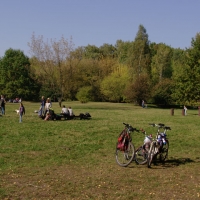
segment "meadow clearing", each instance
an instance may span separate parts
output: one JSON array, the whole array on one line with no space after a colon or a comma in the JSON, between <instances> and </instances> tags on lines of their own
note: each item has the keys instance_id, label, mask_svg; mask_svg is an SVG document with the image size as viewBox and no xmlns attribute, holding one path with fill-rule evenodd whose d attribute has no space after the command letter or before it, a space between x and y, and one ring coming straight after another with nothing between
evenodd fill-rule
<instances>
[{"instance_id":1,"label":"meadow clearing","mask_svg":"<svg viewBox=\"0 0 200 200\"><path fill-rule=\"evenodd\" d=\"M6 103L6 116L0 116L0 199L5 200L33 200L47 199L51 200L86 199L103 199L124 200L128 199L141 200L149 199L160 200L160 199L193 200L200 199L200 157L199 153L200 147L200 117L197 109L188 109L187 116L182 116L182 108L174 110L174 116L171 116L170 109L166 109L154 107L143 108L127 103L105 103L91 102L84 104L77 102L63 102L62 104L73 108L75 114L88 112L92 115L92 120L80 120L42 121L33 110L38 110L40 105L39 102L23 102L26 109L26 113L23 117L23 122L19 124L19 117L14 110L18 109L19 105L15 103ZM134 161L127 167L120 167L115 160L115 149L118 136L124 127L123 122L131 124L133 127L146 129L147 133L155 135L157 130L156 128L149 126L149 123L163 123L173 129L167 133L170 145L168 158L164 164L158 163L149 169L146 165L136 165ZM132 137L135 148L143 143L144 136L140 133L133 132ZM55 113L60 113L61 109L56 101L53 105Z\"/></svg>"}]
</instances>

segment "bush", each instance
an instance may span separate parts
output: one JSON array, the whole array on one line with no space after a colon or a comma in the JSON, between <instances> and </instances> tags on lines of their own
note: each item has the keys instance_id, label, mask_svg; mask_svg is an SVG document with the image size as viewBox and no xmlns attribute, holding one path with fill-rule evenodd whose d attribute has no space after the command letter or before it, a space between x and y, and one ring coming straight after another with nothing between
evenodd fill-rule
<instances>
[{"instance_id":1,"label":"bush","mask_svg":"<svg viewBox=\"0 0 200 200\"><path fill-rule=\"evenodd\" d=\"M90 92L91 94L91 89L93 89L89 86L85 86L85 87L80 88L76 96L77 99L82 103L86 103L90 101L91 97Z\"/></svg>"}]
</instances>

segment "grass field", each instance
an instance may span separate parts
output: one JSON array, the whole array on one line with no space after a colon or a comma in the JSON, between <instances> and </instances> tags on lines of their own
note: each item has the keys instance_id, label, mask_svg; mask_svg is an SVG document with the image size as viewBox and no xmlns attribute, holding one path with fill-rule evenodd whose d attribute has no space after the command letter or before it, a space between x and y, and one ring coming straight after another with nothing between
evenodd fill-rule
<instances>
[{"instance_id":1,"label":"grass field","mask_svg":"<svg viewBox=\"0 0 200 200\"><path fill-rule=\"evenodd\" d=\"M200 125L200 117L197 110L188 110L188 116L182 116L182 109L174 109L174 116L171 116L170 109L162 109L153 107L143 108L131 104L105 103L92 103L82 104L78 102L64 102L64 104L73 108L75 114L88 112L92 115L92 120L81 120L43 121L33 112L39 108L39 103L25 102L26 114L23 118L23 122L19 124L19 117L14 110L18 109L19 105L14 103L6 103L6 116L0 116L0 199L5 200L41 200L88 199L103 199L124 200L129 199L140 200L151 199L158 200L165 199L192 200L200 199L200 157L199 153L200 147ZM146 165L137 165L133 162L129 166L125 168L118 166L115 160L115 147L118 136L124 127L123 122L130 123L133 127L145 129L150 134L156 135L156 128L150 127L148 123L163 123L173 129L168 134L170 145L169 155L167 160L164 164L158 163L149 169ZM140 133L133 133L132 137L135 148L143 143L144 136ZM53 107L56 113L60 113L60 109L57 103L53 103Z\"/></svg>"}]
</instances>

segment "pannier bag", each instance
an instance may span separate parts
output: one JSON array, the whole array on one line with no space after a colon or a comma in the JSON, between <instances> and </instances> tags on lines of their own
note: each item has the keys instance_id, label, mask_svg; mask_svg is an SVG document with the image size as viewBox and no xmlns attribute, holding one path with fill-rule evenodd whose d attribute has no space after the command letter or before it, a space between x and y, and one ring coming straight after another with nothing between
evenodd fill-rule
<instances>
[{"instance_id":1,"label":"pannier bag","mask_svg":"<svg viewBox=\"0 0 200 200\"><path fill-rule=\"evenodd\" d=\"M128 139L129 139L127 135L125 130L123 130L118 137L117 148L118 149L122 151L126 150L126 149L128 145Z\"/></svg>"}]
</instances>

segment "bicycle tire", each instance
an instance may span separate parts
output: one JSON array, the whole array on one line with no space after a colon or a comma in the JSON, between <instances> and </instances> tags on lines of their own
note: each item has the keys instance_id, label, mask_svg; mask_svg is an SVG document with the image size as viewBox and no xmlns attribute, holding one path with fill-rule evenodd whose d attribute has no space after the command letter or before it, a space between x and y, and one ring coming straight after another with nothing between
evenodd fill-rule
<instances>
[{"instance_id":1,"label":"bicycle tire","mask_svg":"<svg viewBox=\"0 0 200 200\"><path fill-rule=\"evenodd\" d=\"M148 151L143 148L143 146L140 146L135 152L135 160L136 164L142 165L147 163L147 161Z\"/></svg>"},{"instance_id":2,"label":"bicycle tire","mask_svg":"<svg viewBox=\"0 0 200 200\"><path fill-rule=\"evenodd\" d=\"M147 160L147 164L148 168L150 168L153 160L155 149L155 143L153 142L152 141L149 152L148 153Z\"/></svg>"},{"instance_id":3,"label":"bicycle tire","mask_svg":"<svg viewBox=\"0 0 200 200\"><path fill-rule=\"evenodd\" d=\"M162 162L164 162L168 156L169 145L169 141L167 140L166 139L166 144L163 144L163 146L160 154L159 155L159 160Z\"/></svg>"},{"instance_id":4,"label":"bicycle tire","mask_svg":"<svg viewBox=\"0 0 200 200\"><path fill-rule=\"evenodd\" d=\"M128 145L127 149L123 151L119 149L116 149L116 161L119 166L125 167L129 165L133 160L135 155L135 148L132 142L129 142Z\"/></svg>"}]
</instances>

